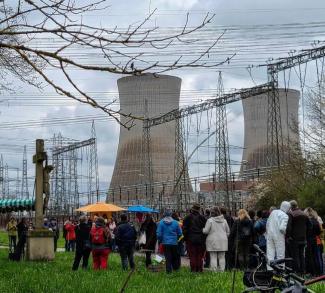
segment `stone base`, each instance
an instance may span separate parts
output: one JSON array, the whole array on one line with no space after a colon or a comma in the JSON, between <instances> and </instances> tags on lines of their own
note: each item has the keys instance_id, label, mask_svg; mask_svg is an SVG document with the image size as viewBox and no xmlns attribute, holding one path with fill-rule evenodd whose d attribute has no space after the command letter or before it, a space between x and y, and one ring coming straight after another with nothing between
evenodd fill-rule
<instances>
[{"instance_id":1,"label":"stone base","mask_svg":"<svg viewBox=\"0 0 325 293\"><path fill-rule=\"evenodd\" d=\"M26 256L27 260L34 261L47 261L54 260L55 256L54 249L54 237L52 232L46 229L40 229L38 230L29 231L28 233L27 242L27 252Z\"/></svg>"}]
</instances>

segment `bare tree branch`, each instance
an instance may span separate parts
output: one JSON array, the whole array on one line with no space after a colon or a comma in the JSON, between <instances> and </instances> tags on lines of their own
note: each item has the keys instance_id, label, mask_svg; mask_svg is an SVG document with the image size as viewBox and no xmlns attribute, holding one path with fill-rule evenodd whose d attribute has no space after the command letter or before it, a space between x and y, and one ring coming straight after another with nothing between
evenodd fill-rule
<instances>
[{"instance_id":1,"label":"bare tree branch","mask_svg":"<svg viewBox=\"0 0 325 293\"><path fill-rule=\"evenodd\" d=\"M130 113L126 114L112 109L109 105L100 105L81 88L68 71L74 69L107 73L136 75L140 75L147 72L162 73L177 69L202 67L213 68L230 61L234 56L234 54L223 60L206 61L210 53L216 46L225 33L220 34L192 58L189 60L181 54L172 61L160 60L153 55L147 54L148 50L153 50L158 57L159 51L181 44L189 46L201 40L191 38L192 34L210 23L215 16L207 13L198 26L189 27L189 14L187 14L183 27L178 31L167 34L159 34L158 26L150 27L148 24L157 10L151 11L138 25L131 25L126 29L99 27L83 23L82 18L85 13L107 9L106 0L91 0L81 5L78 1L64 0L20 0L15 5L5 2L0 8L0 67L23 81L41 87L40 82L35 78L40 77L57 92L80 102L102 110L120 123L120 116L129 118L124 127L129 128L134 125L134 121L143 118L134 116ZM94 54L103 60L99 65L76 58L68 52L75 49ZM68 84L82 96L77 97L57 81L50 78L48 69L54 69L63 74ZM56 44L43 50L39 45L42 38L53 40ZM0 88L6 89L5 82L0 83ZM0 74L4 81L6 74Z\"/></svg>"}]
</instances>

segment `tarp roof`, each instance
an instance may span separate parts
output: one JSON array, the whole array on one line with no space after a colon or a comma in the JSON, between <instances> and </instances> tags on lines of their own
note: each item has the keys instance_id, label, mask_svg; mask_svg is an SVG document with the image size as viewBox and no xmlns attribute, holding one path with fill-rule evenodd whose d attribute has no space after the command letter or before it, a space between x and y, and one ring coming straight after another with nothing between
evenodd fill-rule
<instances>
[{"instance_id":1,"label":"tarp roof","mask_svg":"<svg viewBox=\"0 0 325 293\"><path fill-rule=\"evenodd\" d=\"M29 210L33 210L34 208L35 201L31 199L3 199L1 200L0 201L0 210L3 214L5 212L18 211Z\"/></svg>"}]
</instances>

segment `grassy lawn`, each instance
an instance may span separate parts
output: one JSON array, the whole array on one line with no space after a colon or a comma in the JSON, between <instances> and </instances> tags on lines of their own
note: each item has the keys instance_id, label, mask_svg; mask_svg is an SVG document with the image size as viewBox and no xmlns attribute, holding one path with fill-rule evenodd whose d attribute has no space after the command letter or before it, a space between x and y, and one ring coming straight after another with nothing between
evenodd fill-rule
<instances>
[{"instance_id":1,"label":"grassy lawn","mask_svg":"<svg viewBox=\"0 0 325 293\"><path fill-rule=\"evenodd\" d=\"M92 270L84 271L72 272L71 268L73 257L73 253L57 253L55 261L46 263L34 262L24 262L18 263L7 261L7 251L3 249L0 252L0 274L1 278L0 287L0 292L7 293L54 293L58 292L62 293L87 292L91 293L118 292L127 276L127 272L122 271L120 267L120 260L118 255L114 254L110 255L109 270L96 272ZM192 292L230 292L231 284L231 273L219 273L205 272L202 274L193 274L188 271L188 268L184 268L179 272L167 276L164 272L155 273L147 272L144 268L143 259L137 258L137 270L131 278L128 286L126 292L161 292L165 293ZM244 289L241 282L242 274L238 272L236 280L236 287L235 292L240 292ZM325 284L312 287L317 292L325 292Z\"/></svg>"},{"instance_id":2,"label":"grassy lawn","mask_svg":"<svg viewBox=\"0 0 325 293\"><path fill-rule=\"evenodd\" d=\"M8 261L7 249L0 249L0 274L1 278L0 285L0 293L58 293L72 293L77 292L90 293L119 292L126 278L128 273L121 270L120 263L120 257L116 254L111 254L109 262L109 271L104 271L96 272L90 269L86 271L71 272L71 268L74 255L70 253L57 252L55 261L46 263L36 262L21 262L19 263ZM126 292L139 292L143 293L148 292L153 293L160 292L164 293L193 292L230 292L232 276L231 272L221 273L205 272L202 274L194 274L190 273L188 268L182 268L180 272L174 273L166 276L165 272L154 273L146 271L142 258L136 258L137 270L131 278L128 285ZM235 292L241 292L244 288L242 284L242 273L237 273ZM317 292L325 292L325 283L310 287ZM0 233L0 241L2 245L8 243L6 233ZM61 248L64 242L62 240Z\"/></svg>"},{"instance_id":3,"label":"grassy lawn","mask_svg":"<svg viewBox=\"0 0 325 293\"><path fill-rule=\"evenodd\" d=\"M50 293L65 292L69 293L78 292L88 293L118 292L127 276L127 272L122 271L120 267L120 260L118 255L114 254L110 255L109 270L96 272L92 270L84 271L72 272L71 268L73 257L73 253L57 253L55 261L47 263L27 262L16 263L8 261L6 251L2 249L0 252L0 260L1 264L0 269L1 280L0 285L0 292L7 293L38 293L45 292ZM172 293L179 292L230 292L231 278L231 273L214 273L208 272L201 274L191 274L185 267L181 271L167 276L164 272L156 273L147 272L141 259L137 258L137 270L131 278L128 286L126 292L168 292ZM237 274L237 283L235 292L240 292L243 288L241 284L241 274Z\"/></svg>"}]
</instances>

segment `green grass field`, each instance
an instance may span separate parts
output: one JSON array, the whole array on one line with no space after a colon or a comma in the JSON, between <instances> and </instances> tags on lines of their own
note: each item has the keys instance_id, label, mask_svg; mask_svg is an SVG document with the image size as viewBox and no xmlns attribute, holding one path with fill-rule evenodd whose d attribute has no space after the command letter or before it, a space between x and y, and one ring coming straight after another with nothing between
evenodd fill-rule
<instances>
[{"instance_id":1,"label":"green grass field","mask_svg":"<svg viewBox=\"0 0 325 293\"><path fill-rule=\"evenodd\" d=\"M116 254L111 254L109 262L109 270L105 271L94 271L90 269L86 271L80 270L76 272L71 271L72 262L74 257L73 253L68 253L60 252L56 254L56 259L52 262L12 262L8 260L8 254L7 249L0 249L0 293L75 293L73 292L91 293L119 292L128 274L121 269L120 264L120 257ZM149 272L144 268L144 259L136 258L137 270L131 278L125 292L157 293L200 292L231 292L232 276L230 272L221 273L205 272L201 274L196 274L190 273L188 268L182 268L179 272L168 275L164 272L155 273ZM244 288L242 284L242 273L236 273L235 292L241 292ZM319 284L312 287L317 293L325 292L325 284ZM1 243L6 243L6 234L0 232L0 239Z\"/></svg>"},{"instance_id":2,"label":"green grass field","mask_svg":"<svg viewBox=\"0 0 325 293\"><path fill-rule=\"evenodd\" d=\"M109 262L109 270L105 271L92 271L94 270L72 272L71 268L73 257L73 253L57 253L55 261L46 263L28 262L15 263L7 260L7 252L4 250L0 250L0 260L1 264L0 269L1 280L0 285L0 292L7 293L58 293L88 292L92 293L119 292L128 273L123 271L120 267L120 260L118 254L111 254ZM179 272L167 276L164 272L154 273L146 271L143 264L142 259L138 258L136 271L130 280L126 292L164 292L168 293L183 292L230 292L231 278L231 273L214 273L208 272L201 274L191 274L186 267ZM243 288L241 284L241 274L237 274L237 279L235 292L240 292Z\"/></svg>"}]
</instances>

